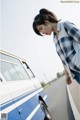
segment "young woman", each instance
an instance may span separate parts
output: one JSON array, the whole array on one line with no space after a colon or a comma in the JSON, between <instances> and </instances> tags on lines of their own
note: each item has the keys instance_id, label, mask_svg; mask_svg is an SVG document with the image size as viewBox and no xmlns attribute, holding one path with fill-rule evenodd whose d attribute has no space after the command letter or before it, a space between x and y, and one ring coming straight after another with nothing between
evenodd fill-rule
<instances>
[{"instance_id":1,"label":"young woman","mask_svg":"<svg viewBox=\"0 0 80 120\"><path fill-rule=\"evenodd\" d=\"M63 22L61 22L61 21L57 19L56 15L52 13L52 12L48 10L43 8L43 9L40 10L38 15L36 15L35 19L34 17L33 26L34 32L38 35L43 36L44 34L47 35L51 35L53 32L53 40L55 44L56 48L56 50L62 61L63 65L65 69L66 76L66 80L67 84L71 84L72 83L72 79L75 79L80 85L80 31L74 24L67 21Z\"/></svg>"}]
</instances>

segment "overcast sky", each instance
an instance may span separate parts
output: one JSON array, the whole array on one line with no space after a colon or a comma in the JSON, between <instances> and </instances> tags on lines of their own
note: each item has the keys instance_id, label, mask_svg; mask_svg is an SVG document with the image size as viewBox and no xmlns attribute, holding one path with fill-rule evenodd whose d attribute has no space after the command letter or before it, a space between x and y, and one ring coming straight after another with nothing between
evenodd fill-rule
<instances>
[{"instance_id":1,"label":"overcast sky","mask_svg":"<svg viewBox=\"0 0 80 120\"><path fill-rule=\"evenodd\" d=\"M0 11L1 20L0 21L1 25L0 30L1 28L1 49L19 56L26 59L28 62L33 71L37 76L39 79L40 80L46 80L46 79L50 80L56 77L56 73L58 72L62 72L63 70L63 66L61 61L56 52L55 46L53 41L53 37L52 35L50 36L41 37L35 34L32 28L32 23L34 18L38 13L41 8L46 8L50 10L54 13L55 13L58 18L58 19L67 20L68 20L74 23L80 28L80 3L61 3L61 1L59 0L0 0L1 4ZM68 1L70 1L70 0L66 0ZM76 1L78 1L80 2L79 0ZM45 79L45 75L46 77Z\"/></svg>"}]
</instances>

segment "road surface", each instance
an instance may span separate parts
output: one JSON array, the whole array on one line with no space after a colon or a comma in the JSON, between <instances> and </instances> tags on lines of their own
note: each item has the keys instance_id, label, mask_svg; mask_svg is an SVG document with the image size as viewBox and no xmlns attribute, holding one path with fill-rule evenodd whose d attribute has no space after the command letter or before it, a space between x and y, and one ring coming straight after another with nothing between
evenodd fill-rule
<instances>
[{"instance_id":1,"label":"road surface","mask_svg":"<svg viewBox=\"0 0 80 120\"><path fill-rule=\"evenodd\" d=\"M51 82L51 86L50 84L45 90L45 92L48 96L49 104L49 108L52 118L52 120L74 120L74 118L70 105L68 97L67 90L66 86L65 77L63 77L58 80L52 83Z\"/></svg>"}]
</instances>

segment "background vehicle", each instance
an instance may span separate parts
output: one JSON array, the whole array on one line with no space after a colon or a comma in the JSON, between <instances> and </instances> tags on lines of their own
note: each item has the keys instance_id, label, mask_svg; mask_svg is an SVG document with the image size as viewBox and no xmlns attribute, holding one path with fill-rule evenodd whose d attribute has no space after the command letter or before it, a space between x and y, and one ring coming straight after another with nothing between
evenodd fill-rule
<instances>
[{"instance_id":1,"label":"background vehicle","mask_svg":"<svg viewBox=\"0 0 80 120\"><path fill-rule=\"evenodd\" d=\"M28 65L25 60L9 53L1 50L0 53L0 112L1 114L0 119L3 120L51 120L51 117L49 112L48 109L47 102L48 104L47 98L47 94L46 96L41 85Z\"/></svg>"}]
</instances>

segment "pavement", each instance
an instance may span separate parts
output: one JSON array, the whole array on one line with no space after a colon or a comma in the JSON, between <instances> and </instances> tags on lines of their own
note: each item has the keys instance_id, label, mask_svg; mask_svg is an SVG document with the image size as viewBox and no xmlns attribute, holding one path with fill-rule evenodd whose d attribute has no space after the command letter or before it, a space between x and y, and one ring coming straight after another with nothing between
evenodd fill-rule
<instances>
[{"instance_id":1,"label":"pavement","mask_svg":"<svg viewBox=\"0 0 80 120\"><path fill-rule=\"evenodd\" d=\"M65 77L61 77L61 78L54 82L45 89L45 92L48 96L49 104L49 108L52 118L52 120L74 120L74 118L71 107L69 101L67 92L67 88L65 80Z\"/></svg>"}]
</instances>

